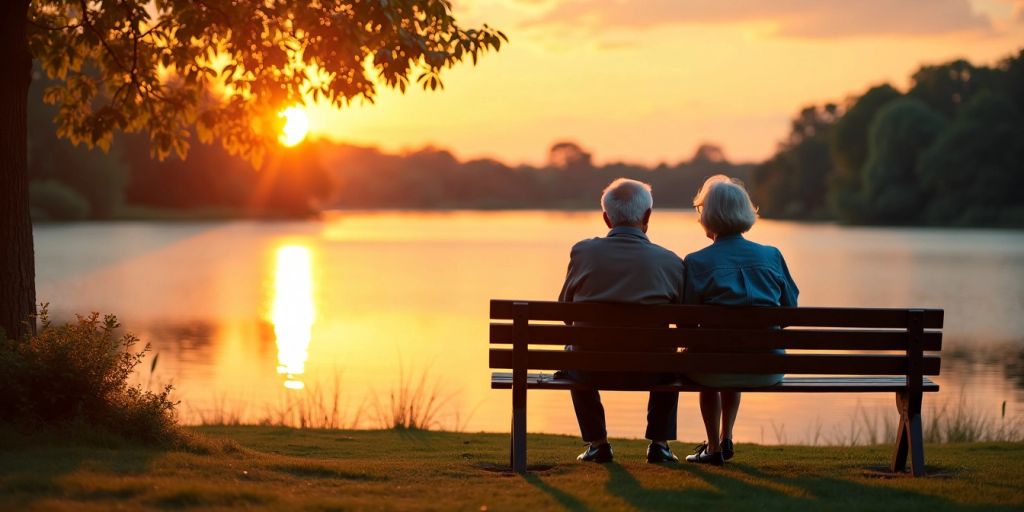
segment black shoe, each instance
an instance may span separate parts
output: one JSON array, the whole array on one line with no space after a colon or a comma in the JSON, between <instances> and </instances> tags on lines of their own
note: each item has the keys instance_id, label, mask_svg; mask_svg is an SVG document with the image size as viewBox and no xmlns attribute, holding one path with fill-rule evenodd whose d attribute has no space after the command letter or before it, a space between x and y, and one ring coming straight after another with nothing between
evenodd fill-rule
<instances>
[{"instance_id":1,"label":"black shoe","mask_svg":"<svg viewBox=\"0 0 1024 512\"><path fill-rule=\"evenodd\" d=\"M691 463L708 464L718 466L724 465L724 460L722 452L711 453L707 451L707 443L697 446L693 454L686 457L686 461Z\"/></svg>"},{"instance_id":2,"label":"black shoe","mask_svg":"<svg viewBox=\"0 0 1024 512\"><path fill-rule=\"evenodd\" d=\"M656 443L651 443L647 450L647 463L677 463L679 460L671 451L668 446L663 445Z\"/></svg>"},{"instance_id":3,"label":"black shoe","mask_svg":"<svg viewBox=\"0 0 1024 512\"><path fill-rule=\"evenodd\" d=\"M597 446L592 445L588 446L587 450L578 456L577 460L581 462L605 463L613 461L613 453L610 444L605 443Z\"/></svg>"},{"instance_id":4,"label":"black shoe","mask_svg":"<svg viewBox=\"0 0 1024 512\"><path fill-rule=\"evenodd\" d=\"M721 442L721 450L724 460L729 460L733 458L734 454L734 450L733 443L731 439L723 439Z\"/></svg>"}]
</instances>

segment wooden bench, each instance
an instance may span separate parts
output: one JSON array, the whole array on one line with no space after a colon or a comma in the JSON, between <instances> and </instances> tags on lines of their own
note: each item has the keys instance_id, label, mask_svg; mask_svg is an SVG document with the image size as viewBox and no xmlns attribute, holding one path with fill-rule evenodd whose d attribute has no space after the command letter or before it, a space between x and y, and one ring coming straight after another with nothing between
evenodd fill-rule
<instances>
[{"instance_id":1,"label":"wooden bench","mask_svg":"<svg viewBox=\"0 0 1024 512\"><path fill-rule=\"evenodd\" d=\"M594 388L586 384L528 370L572 370L646 372L787 374L782 382L771 387L734 390L764 393L845 393L894 392L900 421L890 470L905 472L909 452L913 476L924 475L924 453L921 418L922 393L939 391L939 386L926 376L939 375L943 310L928 309L786 308L579 303L496 300L490 302L490 368L509 371L492 373L491 388L512 389L511 469L526 473L526 410L528 389L572 390ZM642 391L701 391L703 387L681 381L668 385L625 388L602 387L598 389ZM714 349L764 350L784 348L788 353L712 353ZM603 327L566 325L573 322L608 325L661 325L665 327ZM565 351L563 345L586 347L586 351ZM666 350L670 352L644 352L636 350ZM671 351L686 347L688 351Z\"/></svg>"}]
</instances>

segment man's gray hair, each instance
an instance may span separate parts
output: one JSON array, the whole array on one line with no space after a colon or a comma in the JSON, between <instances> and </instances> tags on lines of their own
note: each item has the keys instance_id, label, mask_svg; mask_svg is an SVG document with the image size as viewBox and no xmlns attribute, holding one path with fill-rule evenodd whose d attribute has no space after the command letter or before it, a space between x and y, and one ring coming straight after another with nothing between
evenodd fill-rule
<instances>
[{"instance_id":1,"label":"man's gray hair","mask_svg":"<svg viewBox=\"0 0 1024 512\"><path fill-rule=\"evenodd\" d=\"M718 175L708 178L695 198L693 203L700 215L700 222L708 232L718 235L726 235L743 233L749 230L756 221L757 211L741 181L722 175Z\"/></svg>"},{"instance_id":2,"label":"man's gray hair","mask_svg":"<svg viewBox=\"0 0 1024 512\"><path fill-rule=\"evenodd\" d=\"M642 224L645 213L653 207L653 199L650 185L639 181L625 178L618 178L604 189L601 200L602 209L607 215L613 226L626 225L637 225Z\"/></svg>"}]
</instances>

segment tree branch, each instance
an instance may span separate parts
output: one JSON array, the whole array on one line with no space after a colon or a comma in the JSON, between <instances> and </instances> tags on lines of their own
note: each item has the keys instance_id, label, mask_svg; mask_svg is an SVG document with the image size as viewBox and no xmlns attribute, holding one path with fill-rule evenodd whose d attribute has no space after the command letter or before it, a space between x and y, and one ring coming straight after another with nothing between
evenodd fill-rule
<instances>
[{"instance_id":1,"label":"tree branch","mask_svg":"<svg viewBox=\"0 0 1024 512\"><path fill-rule=\"evenodd\" d=\"M80 4L83 11L82 16L82 22L83 27L91 31L98 39L107 52L123 72L129 72L128 67L123 63L114 50L107 42L105 36L99 32L93 24L88 20L88 8L85 0L80 0Z\"/></svg>"},{"instance_id":2,"label":"tree branch","mask_svg":"<svg viewBox=\"0 0 1024 512\"><path fill-rule=\"evenodd\" d=\"M82 22L80 21L76 23L69 23L68 25L60 26L51 26L34 20L30 18L26 18L26 21L30 24L38 28L49 31L64 31L64 30L80 28L82 27Z\"/></svg>"}]
</instances>

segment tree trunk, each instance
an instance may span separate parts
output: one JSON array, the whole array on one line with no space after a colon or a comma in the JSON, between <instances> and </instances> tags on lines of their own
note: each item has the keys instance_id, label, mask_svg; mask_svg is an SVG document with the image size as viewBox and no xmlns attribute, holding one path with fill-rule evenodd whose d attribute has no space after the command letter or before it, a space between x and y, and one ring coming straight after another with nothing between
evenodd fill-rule
<instances>
[{"instance_id":1,"label":"tree trunk","mask_svg":"<svg viewBox=\"0 0 1024 512\"><path fill-rule=\"evenodd\" d=\"M27 96L30 83L32 58L28 47L26 34L29 0L2 0L0 4L0 63L4 68L4 78L0 80L0 327L8 338L19 338L35 331L35 283L33 238L29 202L27 151Z\"/></svg>"}]
</instances>

